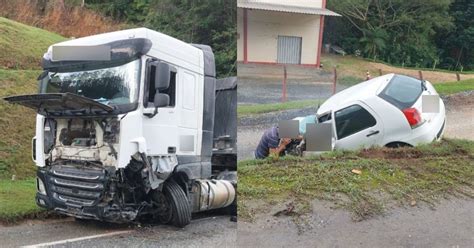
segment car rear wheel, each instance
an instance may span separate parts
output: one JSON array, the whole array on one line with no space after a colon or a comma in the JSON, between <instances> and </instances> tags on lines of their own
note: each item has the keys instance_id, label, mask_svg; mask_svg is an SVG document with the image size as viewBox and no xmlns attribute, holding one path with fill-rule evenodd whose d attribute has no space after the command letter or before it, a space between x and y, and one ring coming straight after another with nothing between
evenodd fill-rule
<instances>
[{"instance_id":1,"label":"car rear wheel","mask_svg":"<svg viewBox=\"0 0 474 248\"><path fill-rule=\"evenodd\" d=\"M386 145L385 146L385 147L392 148L410 147L412 147L411 145L403 142L392 142Z\"/></svg>"}]
</instances>

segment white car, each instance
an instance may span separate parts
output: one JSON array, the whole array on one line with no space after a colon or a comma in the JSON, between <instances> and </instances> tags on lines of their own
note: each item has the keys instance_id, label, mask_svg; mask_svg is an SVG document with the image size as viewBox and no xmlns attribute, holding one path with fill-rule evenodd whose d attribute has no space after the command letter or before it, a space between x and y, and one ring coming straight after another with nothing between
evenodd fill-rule
<instances>
[{"instance_id":1,"label":"white car","mask_svg":"<svg viewBox=\"0 0 474 248\"><path fill-rule=\"evenodd\" d=\"M438 95L431 83L407 76L394 74L388 74L361 83L344 90L331 97L321 105L317 112L316 119L318 123L331 122L333 127L333 149L344 149L351 150L364 147L379 146L393 147L408 146L415 146L419 144L440 140L443 134L445 125L445 107L443 101L439 99L439 113L422 113L422 95Z\"/></svg>"}]
</instances>

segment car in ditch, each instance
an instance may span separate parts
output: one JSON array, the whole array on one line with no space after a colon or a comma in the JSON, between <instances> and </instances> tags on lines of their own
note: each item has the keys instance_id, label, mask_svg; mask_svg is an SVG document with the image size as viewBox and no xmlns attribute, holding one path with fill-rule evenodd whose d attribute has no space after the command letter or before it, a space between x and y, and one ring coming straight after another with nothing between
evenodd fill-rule
<instances>
[{"instance_id":1,"label":"car in ditch","mask_svg":"<svg viewBox=\"0 0 474 248\"><path fill-rule=\"evenodd\" d=\"M318 109L315 122L320 123L331 123L333 135L333 149L341 149L350 150L375 146L395 147L408 146L413 146L434 141L440 140L443 134L446 122L445 107L441 97L438 102L438 112L430 112L422 111L422 102L423 96L437 96L438 94L430 82L403 75L393 74L387 74L355 85L336 94L323 103Z\"/></svg>"}]
</instances>

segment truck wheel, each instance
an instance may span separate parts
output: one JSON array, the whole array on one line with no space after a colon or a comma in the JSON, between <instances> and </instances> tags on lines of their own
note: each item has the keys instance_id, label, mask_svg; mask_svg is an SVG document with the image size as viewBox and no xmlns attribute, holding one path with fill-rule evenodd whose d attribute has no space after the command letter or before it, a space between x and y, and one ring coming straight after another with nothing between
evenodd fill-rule
<instances>
[{"instance_id":1,"label":"truck wheel","mask_svg":"<svg viewBox=\"0 0 474 248\"><path fill-rule=\"evenodd\" d=\"M172 210L170 202L168 198L161 191L155 190L152 195L152 198L158 210L154 217L162 224L168 224L171 222L172 216Z\"/></svg>"},{"instance_id":2,"label":"truck wheel","mask_svg":"<svg viewBox=\"0 0 474 248\"><path fill-rule=\"evenodd\" d=\"M186 195L181 187L177 183L173 181L169 181L164 184L163 192L167 199L170 205L172 213L171 222L174 226L179 227L183 227L189 224L191 220L191 214L192 210L190 204Z\"/></svg>"}]
</instances>

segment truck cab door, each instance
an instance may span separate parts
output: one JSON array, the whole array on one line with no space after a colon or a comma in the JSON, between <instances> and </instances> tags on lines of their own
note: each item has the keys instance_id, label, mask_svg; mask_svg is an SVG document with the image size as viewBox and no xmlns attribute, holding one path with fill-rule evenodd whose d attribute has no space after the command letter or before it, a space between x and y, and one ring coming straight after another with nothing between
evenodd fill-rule
<instances>
[{"instance_id":1,"label":"truck cab door","mask_svg":"<svg viewBox=\"0 0 474 248\"><path fill-rule=\"evenodd\" d=\"M143 101L144 109L143 122L143 137L145 138L147 145L147 155L159 155L168 154L168 151L175 154L178 143L178 129L177 125L179 118L179 113L176 102L178 98L177 93L176 94L178 88L177 81L179 77L177 69L174 67L170 66L169 75L169 86L165 89L155 89L155 83L157 66L160 62L149 59L147 63L145 71L145 83ZM154 100L156 93L167 94L169 97L169 103L165 106L155 108Z\"/></svg>"},{"instance_id":2,"label":"truck cab door","mask_svg":"<svg viewBox=\"0 0 474 248\"><path fill-rule=\"evenodd\" d=\"M162 155L166 154L189 155L195 156L199 150L198 143L198 109L198 96L199 88L197 75L185 69L175 66L170 65L169 87L165 89L154 89L154 80L155 76L153 70L157 63L166 63L162 62L152 61L148 63L147 68L145 84L144 105L145 107L143 121L143 134L147 144L147 155ZM169 104L158 108L155 115L154 97L157 92L161 94L165 94L169 96Z\"/></svg>"}]
</instances>

